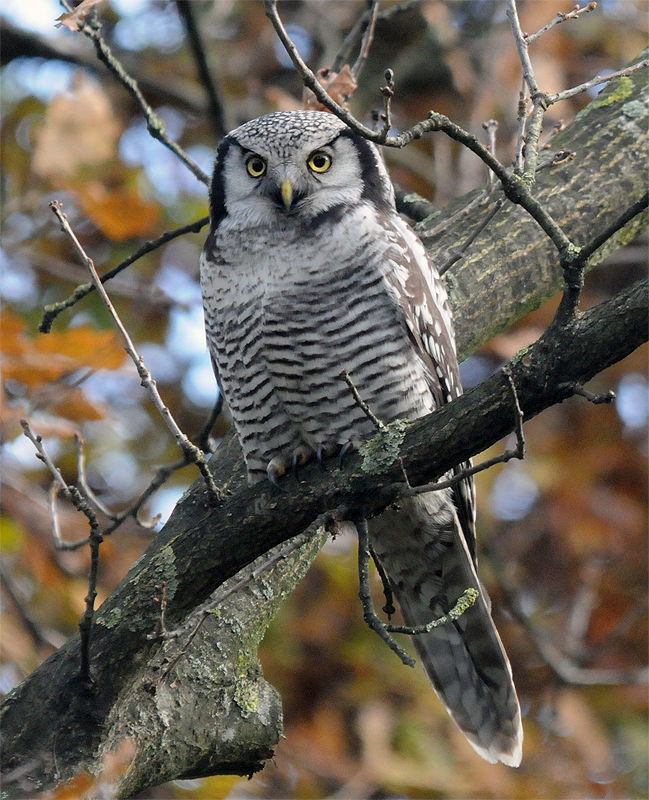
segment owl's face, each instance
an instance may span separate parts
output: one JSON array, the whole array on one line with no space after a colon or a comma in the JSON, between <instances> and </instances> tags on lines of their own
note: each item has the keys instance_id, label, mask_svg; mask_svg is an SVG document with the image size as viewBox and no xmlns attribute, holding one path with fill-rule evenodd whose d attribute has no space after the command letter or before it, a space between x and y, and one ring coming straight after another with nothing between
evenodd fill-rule
<instances>
[{"instance_id":1,"label":"owl's face","mask_svg":"<svg viewBox=\"0 0 649 800\"><path fill-rule=\"evenodd\" d=\"M215 227L227 216L230 225L241 228L269 225L303 224L337 209L348 208L366 200L380 208L393 207L392 187L381 159L375 147L354 135L345 124L330 114L314 111L275 113L252 121L231 132L223 141L219 149L212 186L212 223Z\"/></svg>"}]
</instances>

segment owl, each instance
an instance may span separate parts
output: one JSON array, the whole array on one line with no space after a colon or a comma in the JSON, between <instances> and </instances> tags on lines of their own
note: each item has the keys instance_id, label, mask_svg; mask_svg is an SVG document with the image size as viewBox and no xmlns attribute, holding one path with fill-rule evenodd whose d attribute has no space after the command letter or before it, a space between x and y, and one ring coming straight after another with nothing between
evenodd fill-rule
<instances>
[{"instance_id":1,"label":"owl","mask_svg":"<svg viewBox=\"0 0 649 800\"><path fill-rule=\"evenodd\" d=\"M382 422L424 416L462 393L455 348L453 326L445 288L415 233L396 211L393 188L378 149L331 114L318 111L275 112L242 125L224 138L218 150L210 191L211 226L201 258L201 278L207 337L220 390L229 408L243 450L250 482L277 481L292 465L355 448L376 431L339 375L346 369L362 399ZM468 478L454 488L409 498L370 522L370 547L387 574L406 624L418 627L448 612L469 586L479 591L477 602L455 621L411 638L437 695L475 750L488 761L517 766L521 760L522 734L520 711L509 663L491 617L489 601L477 577L472 481Z\"/></svg>"}]
</instances>

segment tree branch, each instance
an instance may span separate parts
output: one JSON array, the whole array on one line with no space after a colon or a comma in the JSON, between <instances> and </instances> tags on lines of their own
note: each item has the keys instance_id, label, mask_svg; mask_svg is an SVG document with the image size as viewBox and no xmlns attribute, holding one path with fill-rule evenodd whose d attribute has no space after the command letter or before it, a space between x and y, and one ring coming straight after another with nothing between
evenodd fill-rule
<instances>
[{"instance_id":1,"label":"tree branch","mask_svg":"<svg viewBox=\"0 0 649 800\"><path fill-rule=\"evenodd\" d=\"M217 482L236 492L220 509L210 508L204 483L199 479L178 505L166 526L95 616L91 668L96 681L90 690L77 683L79 640L75 636L7 697L1 713L5 740L3 768L6 772L36 753L51 754L59 729L69 732L65 747L66 761L58 757L58 769L44 756L29 773L35 785L43 787L70 777L78 767L90 765L112 743L137 705L140 716L149 682L153 698L160 690L151 676L160 671L160 659L169 659L173 642L150 641L147 635L156 629L159 614L155 587L167 581L166 620L174 626L242 567L308 527L321 513L342 508L347 515L373 516L398 498L404 487L401 459L413 484L430 481L509 434L514 426L511 410L511 391L498 374L432 415L408 425L398 461L383 475L372 475L360 455L350 454L345 474L322 473L317 464L303 467L306 482L279 495L269 485L244 486L240 455L233 441L221 447L211 463ZM512 361L510 368L522 411L527 419L568 396L572 383L583 384L601 370L624 357L647 339L648 289L645 280L578 317L569 330L554 329ZM213 738L194 754L194 759L208 759L211 772L248 772L259 766L260 750L252 747L245 765L226 748L215 751ZM135 767L144 782L134 787L141 790L161 776L150 767L143 768L144 748ZM186 762L184 775L201 773L195 761ZM198 663L189 655L179 661L179 665ZM223 684L217 681L212 691L223 692ZM155 713L146 723L154 730ZM195 639L204 648L205 636Z\"/></svg>"}]
</instances>

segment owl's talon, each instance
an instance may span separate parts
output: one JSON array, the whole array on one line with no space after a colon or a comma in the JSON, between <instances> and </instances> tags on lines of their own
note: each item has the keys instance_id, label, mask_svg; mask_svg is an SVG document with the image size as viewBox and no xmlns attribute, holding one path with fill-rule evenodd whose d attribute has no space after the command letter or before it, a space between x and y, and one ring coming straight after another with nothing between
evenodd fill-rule
<instances>
[{"instance_id":1,"label":"owl's talon","mask_svg":"<svg viewBox=\"0 0 649 800\"><path fill-rule=\"evenodd\" d=\"M339 453L338 460L339 469L343 470L343 465L344 459L347 454L354 449L354 443L351 441L347 441L342 447Z\"/></svg>"},{"instance_id":2,"label":"owl's talon","mask_svg":"<svg viewBox=\"0 0 649 800\"><path fill-rule=\"evenodd\" d=\"M287 462L284 458L276 457L270 461L267 467L267 477L271 484L284 493L289 491L279 483L279 479L285 475L290 462Z\"/></svg>"}]
</instances>

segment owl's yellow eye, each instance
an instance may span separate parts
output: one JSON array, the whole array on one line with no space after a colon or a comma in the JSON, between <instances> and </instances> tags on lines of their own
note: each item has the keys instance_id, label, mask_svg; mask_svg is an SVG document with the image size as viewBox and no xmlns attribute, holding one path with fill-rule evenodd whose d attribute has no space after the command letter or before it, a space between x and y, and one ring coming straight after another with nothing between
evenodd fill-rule
<instances>
[{"instance_id":1,"label":"owl's yellow eye","mask_svg":"<svg viewBox=\"0 0 649 800\"><path fill-rule=\"evenodd\" d=\"M331 167L332 161L329 155L321 151L317 151L311 155L307 162L310 169L317 173L324 173Z\"/></svg>"},{"instance_id":2,"label":"owl's yellow eye","mask_svg":"<svg viewBox=\"0 0 649 800\"><path fill-rule=\"evenodd\" d=\"M261 157L252 155L246 161L246 165L249 175L255 178L261 177L266 172L266 162Z\"/></svg>"}]
</instances>

